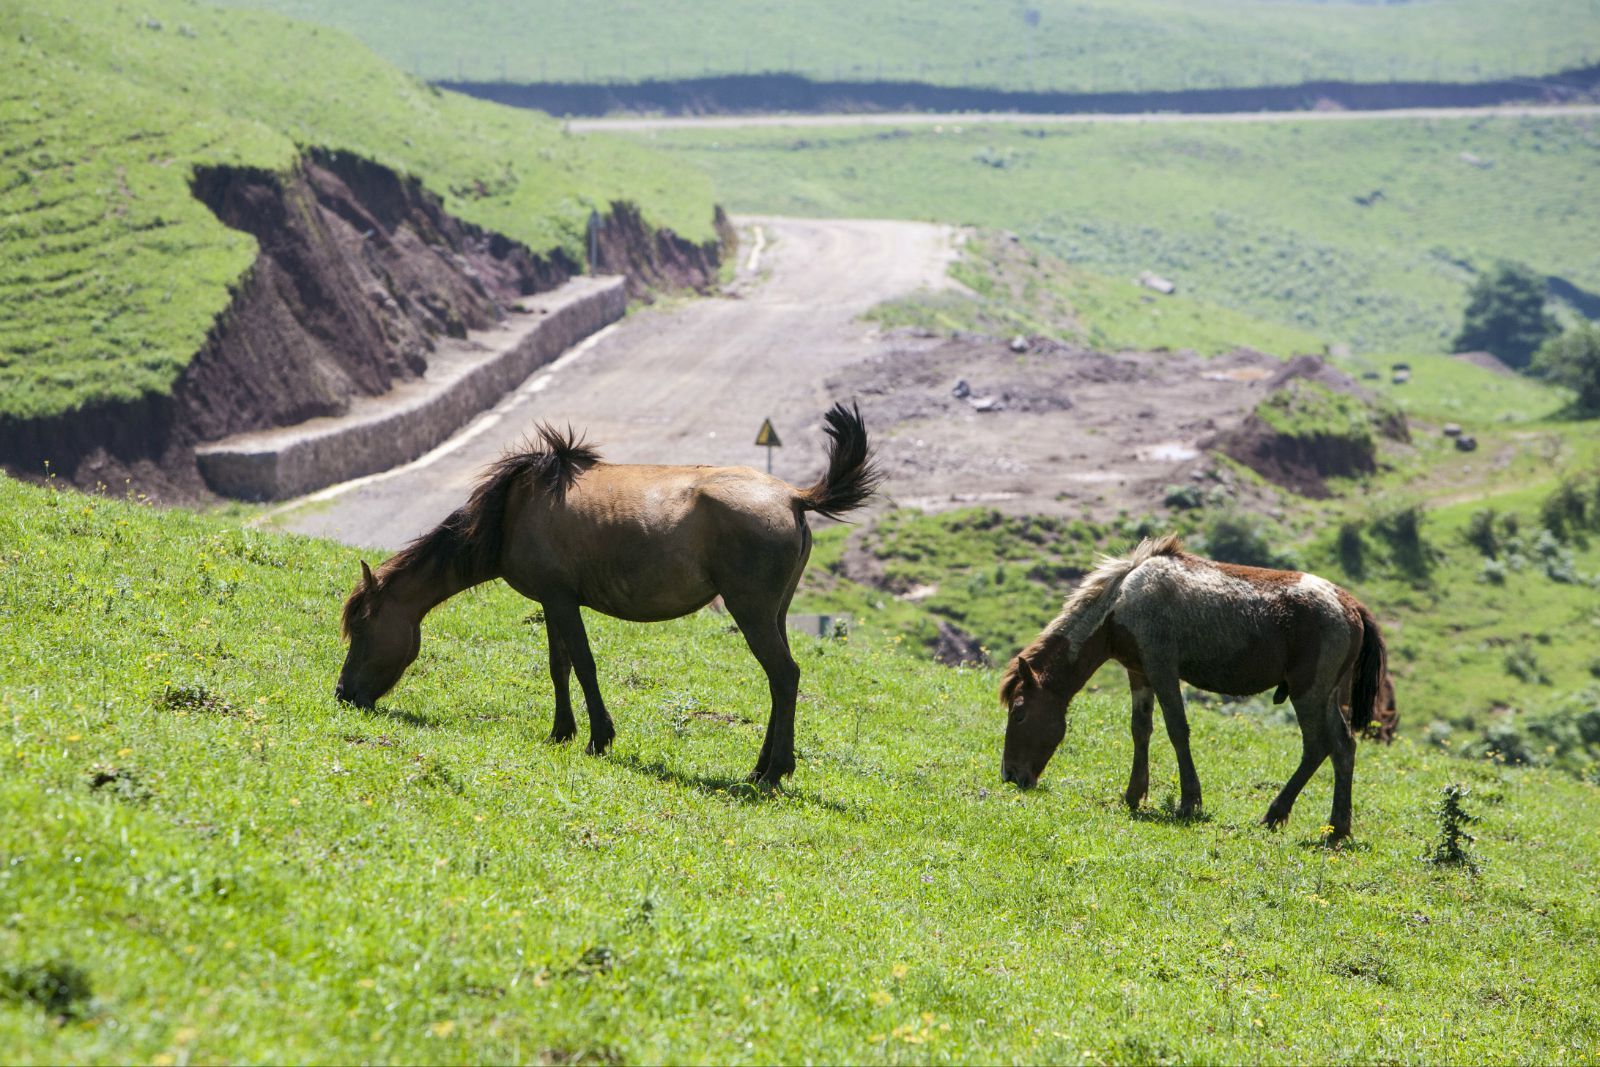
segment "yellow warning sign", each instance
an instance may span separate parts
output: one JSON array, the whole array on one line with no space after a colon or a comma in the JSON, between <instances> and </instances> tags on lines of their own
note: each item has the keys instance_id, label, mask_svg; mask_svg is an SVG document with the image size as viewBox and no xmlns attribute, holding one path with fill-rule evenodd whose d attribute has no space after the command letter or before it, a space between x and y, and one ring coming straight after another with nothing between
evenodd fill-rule
<instances>
[{"instance_id":1,"label":"yellow warning sign","mask_svg":"<svg viewBox=\"0 0 1600 1067\"><path fill-rule=\"evenodd\" d=\"M756 446L781 447L782 443L769 418L764 420L755 442Z\"/></svg>"}]
</instances>

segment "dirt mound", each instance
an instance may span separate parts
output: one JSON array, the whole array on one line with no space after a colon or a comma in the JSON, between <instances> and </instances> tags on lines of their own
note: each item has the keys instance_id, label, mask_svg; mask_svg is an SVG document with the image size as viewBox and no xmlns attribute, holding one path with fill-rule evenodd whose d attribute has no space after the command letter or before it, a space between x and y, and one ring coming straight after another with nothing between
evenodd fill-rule
<instances>
[{"instance_id":1,"label":"dirt mound","mask_svg":"<svg viewBox=\"0 0 1600 1067\"><path fill-rule=\"evenodd\" d=\"M1409 434L1404 415L1385 405L1354 380L1316 356L1298 356L1263 381L1266 395L1240 423L1208 439L1204 444L1249 467L1274 483L1304 496L1321 498L1329 495L1326 479L1371 473L1377 469L1377 436L1408 442Z\"/></svg>"},{"instance_id":2,"label":"dirt mound","mask_svg":"<svg viewBox=\"0 0 1600 1067\"><path fill-rule=\"evenodd\" d=\"M1491 353L1483 351L1456 353L1453 358L1505 376L1514 376L1517 372L1507 364Z\"/></svg>"},{"instance_id":3,"label":"dirt mound","mask_svg":"<svg viewBox=\"0 0 1600 1067\"><path fill-rule=\"evenodd\" d=\"M560 249L544 254L455 218L418 181L354 155L312 150L287 174L235 166L197 169L192 190L226 224L256 236L261 252L193 360L175 384L172 394L102 405L46 420L0 421L0 463L23 477L39 477L45 469L83 488L133 489L172 503L208 497L192 456L195 443L344 412L354 397L377 395L424 373L437 339L491 326L517 298L557 287L582 268ZM721 245L696 245L646 225L633 205L617 201L598 229L600 268L628 275L631 291L642 293L653 287L706 287L715 280ZM719 232L731 236L719 212Z\"/></svg>"}]
</instances>

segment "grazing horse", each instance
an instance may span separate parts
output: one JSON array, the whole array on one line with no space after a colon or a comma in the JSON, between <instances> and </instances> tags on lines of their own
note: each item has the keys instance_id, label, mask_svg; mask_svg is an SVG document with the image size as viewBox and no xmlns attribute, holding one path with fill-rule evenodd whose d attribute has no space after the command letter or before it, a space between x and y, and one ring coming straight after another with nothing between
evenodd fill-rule
<instances>
[{"instance_id":1,"label":"grazing horse","mask_svg":"<svg viewBox=\"0 0 1600 1067\"><path fill-rule=\"evenodd\" d=\"M1181 791L1179 815L1189 816L1201 807L1201 789L1189 748L1189 729L1179 682L1227 695L1249 695L1279 686L1291 697L1304 742L1300 764L1269 807L1263 822L1275 827L1285 822L1300 791L1326 758L1333 757L1335 783L1330 821L1333 841L1350 835L1355 736L1371 720L1386 666L1385 644L1373 615L1346 591L1314 575L1220 563L1184 553L1176 536L1144 540L1129 557L1104 559L1067 600L1059 616L1007 667L1000 699L1009 712L1002 767L1004 780L1033 786L1063 737L1068 703L1103 663L1112 658L1126 669L1132 696L1133 765L1124 799L1136 811L1148 790L1148 751L1154 704L1158 702L1178 761Z\"/></svg>"},{"instance_id":2,"label":"grazing horse","mask_svg":"<svg viewBox=\"0 0 1600 1067\"><path fill-rule=\"evenodd\" d=\"M396 683L420 650L420 623L429 610L460 591L498 577L544 607L555 708L551 741L564 742L577 733L568 688L575 669L586 702L590 753L604 753L616 732L602 698L580 606L633 622L661 621L692 613L720 595L769 681L771 708L765 739L751 780L773 785L795 769L793 723L799 676L786 635L786 612L813 545L805 513L836 517L862 506L880 481L859 412L836 404L824 417L829 442L827 471L805 490L745 467L618 465L606 463L583 441L540 425L542 448L507 454L487 471L464 506L373 571L362 561L362 578L344 606L343 631L351 644L335 689L336 698L370 709Z\"/></svg>"}]
</instances>

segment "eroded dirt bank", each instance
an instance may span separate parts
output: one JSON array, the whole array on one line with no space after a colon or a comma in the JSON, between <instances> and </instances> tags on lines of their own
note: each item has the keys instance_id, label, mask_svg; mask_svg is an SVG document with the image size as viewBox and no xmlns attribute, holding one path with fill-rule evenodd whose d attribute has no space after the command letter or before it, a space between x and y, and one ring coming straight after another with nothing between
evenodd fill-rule
<instances>
[{"instance_id":1,"label":"eroded dirt bank","mask_svg":"<svg viewBox=\"0 0 1600 1067\"><path fill-rule=\"evenodd\" d=\"M519 298L558 287L583 268L561 250L540 254L504 236L455 219L421 183L356 155L312 150L288 173L229 167L202 168L193 175L192 190L225 224L255 235L261 252L169 396L95 407L46 420L0 421L0 465L23 477L40 477L47 471L84 489L133 490L170 503L209 496L194 460L194 445L229 435L343 413L356 397L375 396L424 374L437 343L498 323ZM597 231L599 269L626 274L635 296L655 288L706 287L715 279L722 245L697 245L646 225L631 203L613 202Z\"/></svg>"}]
</instances>

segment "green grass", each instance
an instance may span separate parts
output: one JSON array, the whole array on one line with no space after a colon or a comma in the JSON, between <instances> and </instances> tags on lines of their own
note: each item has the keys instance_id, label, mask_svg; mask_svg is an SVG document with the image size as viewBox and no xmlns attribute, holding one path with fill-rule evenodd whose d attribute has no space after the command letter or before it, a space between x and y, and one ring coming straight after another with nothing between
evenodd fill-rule
<instances>
[{"instance_id":1,"label":"green grass","mask_svg":"<svg viewBox=\"0 0 1600 1067\"><path fill-rule=\"evenodd\" d=\"M735 129L655 131L640 137L705 166L731 209L805 215L934 219L1016 232L1028 246L1093 274L1128 280L1147 268L1174 280L1185 298L1366 352L1443 352L1458 329L1475 271L1505 257L1600 292L1600 235L1591 206L1600 141L1594 119L1540 118L1271 124L1118 124L1021 128L970 123L933 128ZM1384 196L1364 207L1355 200L1380 190Z\"/></svg>"},{"instance_id":2,"label":"green grass","mask_svg":"<svg viewBox=\"0 0 1600 1067\"><path fill-rule=\"evenodd\" d=\"M1593 61L1600 14L1590 0L1550 0L1513 6L1491 0L1453 0L1422 4L1236 0L1047 0L1011 5L884 0L869 7L832 0L782 5L668 0L616 9L570 0L544 0L533 9L474 0L448 9L418 0L349 0L336 4L298 0L235 0L240 6L269 8L346 28L406 68L432 79L619 81L789 70L820 79L925 81L935 84L1088 91L1212 88L1334 79L1369 81L1424 79L1468 80L1551 71Z\"/></svg>"},{"instance_id":3,"label":"green grass","mask_svg":"<svg viewBox=\"0 0 1600 1067\"><path fill-rule=\"evenodd\" d=\"M570 136L548 118L439 92L392 67L345 34L264 14L228 11L182 0L155 0L135 10L108 0L45 5L0 0L0 61L9 73L0 92L0 414L24 418L54 415L94 402L166 393L200 345L256 253L253 238L227 229L188 193L192 167L223 163L281 170L293 165L299 146L320 146L357 153L419 177L458 216L521 241L539 252L560 248L582 261L583 227L591 209L625 197L640 204L647 220L696 241L713 240L711 190L696 172L612 137Z\"/></svg>"},{"instance_id":4,"label":"green grass","mask_svg":"<svg viewBox=\"0 0 1600 1067\"><path fill-rule=\"evenodd\" d=\"M1323 343L1310 332L1257 319L1180 293L1162 297L1137 283L1092 274L1017 240L984 231L968 239L950 273L966 291L921 292L877 306L867 317L883 326L973 332L999 337L1021 335L1071 338L1100 350L1190 349L1212 356L1245 346L1282 355L1322 350Z\"/></svg>"},{"instance_id":5,"label":"green grass","mask_svg":"<svg viewBox=\"0 0 1600 1067\"><path fill-rule=\"evenodd\" d=\"M1334 853L1316 845L1330 785L1315 781L1288 832L1272 835L1254 823L1298 751L1293 732L1251 718L1193 715L1209 817L1187 824L1165 815L1176 791L1170 753L1157 747L1151 814L1130 819L1118 799L1129 753L1122 693L1090 693L1075 705L1067 741L1039 790L1022 795L997 783L1001 724L992 672L948 671L850 642L801 640L800 770L790 787L769 795L733 784L755 759L765 686L726 618L707 614L651 627L595 619L591 633L622 735L608 759L544 745L551 696L528 604L499 586L452 601L429 620L422 658L376 713L336 706L328 694L342 654L334 629L356 554L334 546L0 480L0 804L0 1043L17 1062L658 1060L788 1062L1475 1060L1585 1062L1597 1045L1600 829L1596 789L1563 776L1456 758L1409 743L1363 751L1357 775L1356 846ZM1465 781L1482 874L1427 865L1439 789Z\"/></svg>"}]
</instances>

